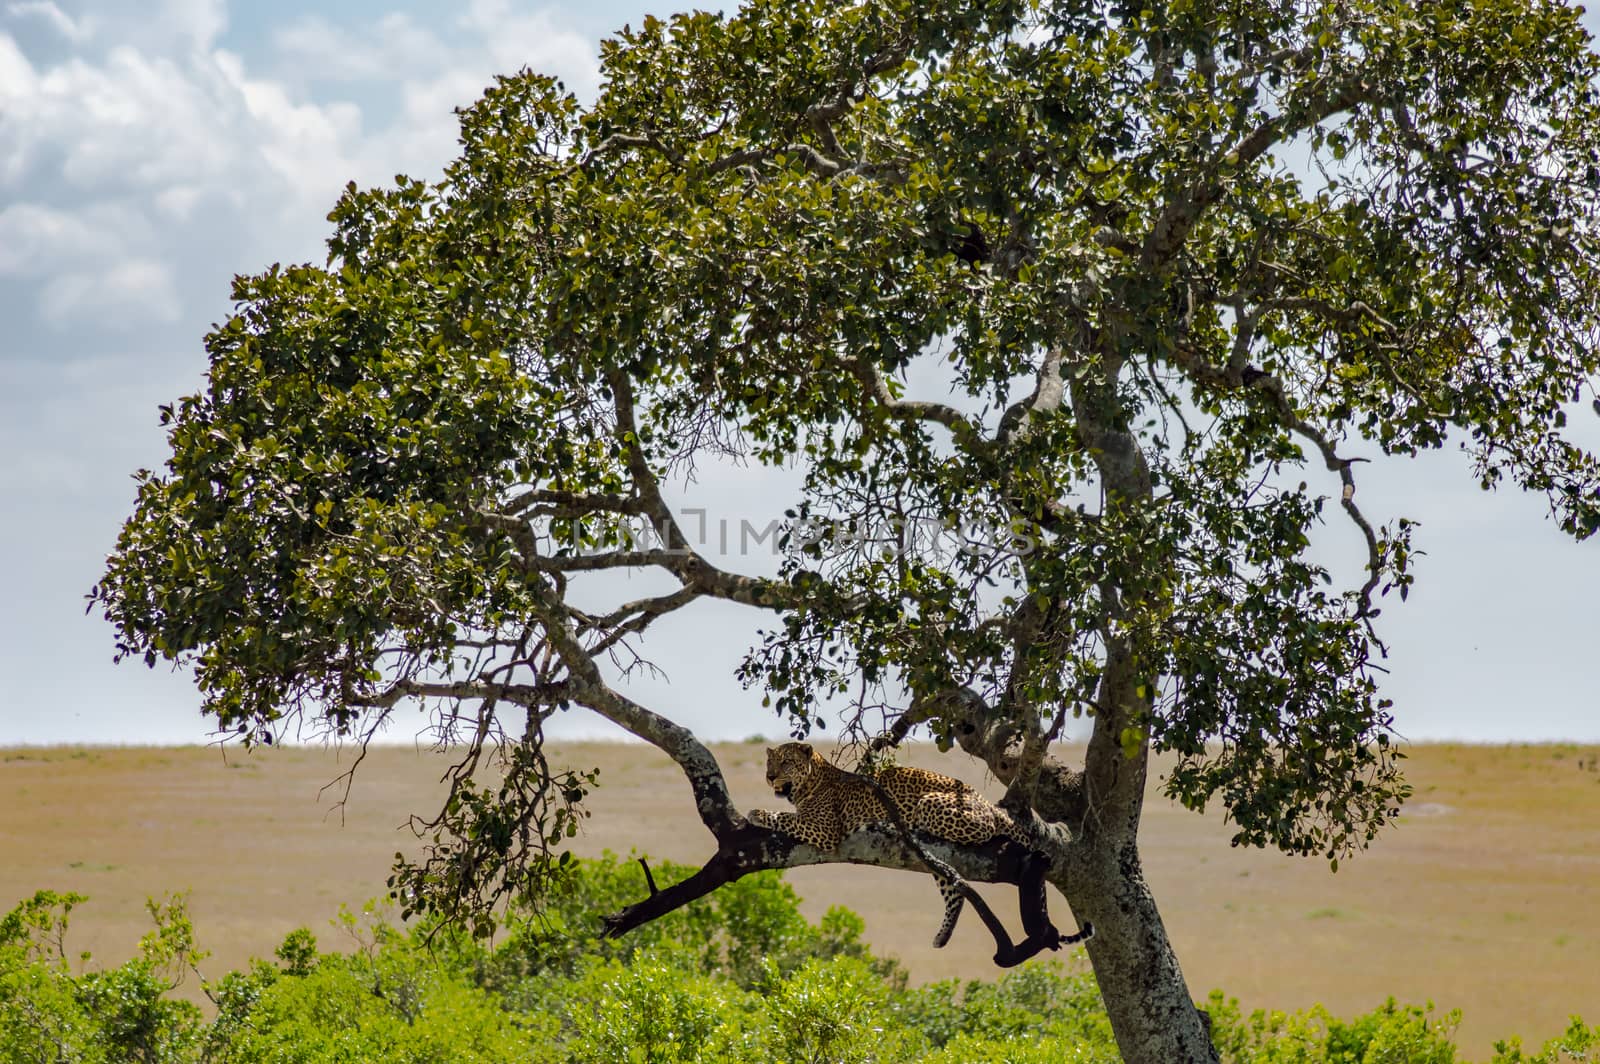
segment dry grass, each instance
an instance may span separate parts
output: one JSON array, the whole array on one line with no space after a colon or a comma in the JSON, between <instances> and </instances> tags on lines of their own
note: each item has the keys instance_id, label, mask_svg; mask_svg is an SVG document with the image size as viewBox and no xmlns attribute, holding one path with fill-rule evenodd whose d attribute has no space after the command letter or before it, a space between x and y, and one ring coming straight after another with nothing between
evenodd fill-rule
<instances>
[{"instance_id":1,"label":"dry grass","mask_svg":"<svg viewBox=\"0 0 1600 1064\"><path fill-rule=\"evenodd\" d=\"M1195 817L1156 797L1148 806L1144 840L1147 871L1194 993L1221 986L1248 1007L1295 1009L1320 1000L1338 1015L1371 1009L1387 995L1466 1011L1460 1039L1470 1059L1488 1056L1490 1040L1517 1032L1534 1041L1557 1034L1573 1011L1600 1020L1600 770L1600 749L1565 746L1481 747L1430 745L1413 748L1409 775L1418 793L1401 826L1333 876L1325 863L1228 848L1228 829L1218 816ZM286 932L303 924L323 933L339 905L379 895L393 854L415 843L398 824L437 801L442 758L401 748L374 749L362 769L343 821L320 789L349 763L322 749L273 749L253 755L202 748L0 750L0 908L42 887L85 892L93 900L76 915L73 945L111 963L125 958L146 928L144 897L187 888L212 972L269 953ZM708 837L694 817L681 774L652 747L577 743L562 748L560 761L603 770L580 853L632 849L689 863L706 856ZM874 948L901 957L917 979L990 976L989 946L977 921L964 920L948 950L928 948L939 906L933 884L903 873L834 865L791 873L813 917L836 902L861 912ZM760 745L730 744L717 750L741 804L766 806ZM907 758L985 782L964 757L957 764L924 747ZM1001 914L1015 913L1004 891L990 891ZM1071 922L1057 897L1057 923Z\"/></svg>"}]
</instances>

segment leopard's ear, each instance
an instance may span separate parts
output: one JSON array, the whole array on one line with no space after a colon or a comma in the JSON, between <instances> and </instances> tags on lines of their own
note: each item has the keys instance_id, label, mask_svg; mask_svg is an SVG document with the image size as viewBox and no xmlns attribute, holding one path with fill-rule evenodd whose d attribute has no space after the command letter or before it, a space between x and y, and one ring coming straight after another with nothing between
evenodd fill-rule
<instances>
[{"instance_id":1,"label":"leopard's ear","mask_svg":"<svg viewBox=\"0 0 1600 1064\"><path fill-rule=\"evenodd\" d=\"M815 753L813 747L807 743L800 742L794 745L798 748L800 752L804 757L809 758L814 757Z\"/></svg>"}]
</instances>

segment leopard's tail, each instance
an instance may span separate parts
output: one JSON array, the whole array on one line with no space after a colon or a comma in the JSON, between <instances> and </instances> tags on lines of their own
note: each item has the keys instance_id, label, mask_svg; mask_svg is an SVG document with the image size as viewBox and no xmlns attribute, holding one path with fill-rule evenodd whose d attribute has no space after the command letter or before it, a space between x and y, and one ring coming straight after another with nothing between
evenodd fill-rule
<instances>
[{"instance_id":1,"label":"leopard's tail","mask_svg":"<svg viewBox=\"0 0 1600 1064\"><path fill-rule=\"evenodd\" d=\"M948 944L963 908L965 899L959 885L941 876L935 876L944 905L944 916L932 942L933 948L941 948Z\"/></svg>"},{"instance_id":2,"label":"leopard's tail","mask_svg":"<svg viewBox=\"0 0 1600 1064\"><path fill-rule=\"evenodd\" d=\"M1095 932L1091 922L1085 921L1075 934L1060 937L1057 943L1057 947L1086 941L1094 936Z\"/></svg>"}]
</instances>

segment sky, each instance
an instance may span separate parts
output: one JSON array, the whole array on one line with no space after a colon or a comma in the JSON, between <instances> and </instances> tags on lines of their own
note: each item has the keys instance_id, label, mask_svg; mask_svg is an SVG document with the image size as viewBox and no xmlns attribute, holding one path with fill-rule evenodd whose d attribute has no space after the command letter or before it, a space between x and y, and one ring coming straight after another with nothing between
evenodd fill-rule
<instances>
[{"instance_id":1,"label":"sky","mask_svg":"<svg viewBox=\"0 0 1600 1064\"><path fill-rule=\"evenodd\" d=\"M189 743L211 739L186 675L130 663L112 666L113 632L83 605L133 499L132 471L161 464L165 450L156 407L204 386L203 332L228 315L230 278L279 262L322 261L327 211L345 183L381 184L398 173L434 178L454 152L456 107L470 103L495 74L526 66L559 76L583 97L596 90L598 39L658 6L634 0L547 4L473 0L461 5L375 1L228 3L223 0L0 0L0 474L0 743ZM1487 741L1600 740L1595 683L1600 542L1576 544L1558 533L1537 497L1478 491L1463 457L1446 451L1419 461L1362 465L1359 498L1370 518L1420 520L1418 582L1407 604L1389 603L1382 622L1391 650L1385 693L1396 701L1397 730L1407 738ZM705 604L651 642L652 656L668 673L629 692L713 739L784 730L730 674L753 635L753 621L733 607ZM717 470L677 492L679 506L705 508L712 542L725 519L732 531L728 564L763 570L772 559L737 549L740 520L761 524L787 506L790 477L764 470ZM555 729L566 736L615 734L576 712ZM387 738L408 742L419 722L401 722Z\"/></svg>"}]
</instances>

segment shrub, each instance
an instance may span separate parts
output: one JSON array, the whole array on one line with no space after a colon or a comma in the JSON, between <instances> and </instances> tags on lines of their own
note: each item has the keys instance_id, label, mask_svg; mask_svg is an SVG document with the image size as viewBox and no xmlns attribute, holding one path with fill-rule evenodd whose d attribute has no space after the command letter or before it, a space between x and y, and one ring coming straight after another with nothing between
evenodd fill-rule
<instances>
[{"instance_id":1,"label":"shrub","mask_svg":"<svg viewBox=\"0 0 1600 1064\"><path fill-rule=\"evenodd\" d=\"M570 1059L627 1062L631 1064L685 1064L705 1060L737 1060L727 1051L743 1041L744 1019L750 1008L745 993L725 980L691 974L668 959L646 954L636 956L628 966L613 962L568 985L571 1021L575 1032L568 1045Z\"/></svg>"},{"instance_id":2,"label":"shrub","mask_svg":"<svg viewBox=\"0 0 1600 1064\"><path fill-rule=\"evenodd\" d=\"M277 952L282 968L257 962L248 973L233 973L211 989L219 1013L208 1034L206 1059L221 1064L327 1064L367 1061L399 1062L403 1064L468 1064L535 1059L536 1034L554 1034L549 1017L517 1017L503 1009L495 995L461 978L416 940L390 925L382 908L369 905L360 916L346 911L338 921L357 943L353 954L314 954L314 941L304 929L291 932Z\"/></svg>"},{"instance_id":3,"label":"shrub","mask_svg":"<svg viewBox=\"0 0 1600 1064\"><path fill-rule=\"evenodd\" d=\"M81 895L40 891L0 919L0 1060L77 1060L93 1064L103 1059L94 1022L81 1005L65 957L64 935L72 908L85 900Z\"/></svg>"},{"instance_id":4,"label":"shrub","mask_svg":"<svg viewBox=\"0 0 1600 1064\"><path fill-rule=\"evenodd\" d=\"M1423 1007L1398 1005L1392 997L1371 1013L1344 1022L1333 1017L1320 1005L1295 1013L1256 1011L1244 1020L1236 1001L1225 999L1221 991L1213 991L1208 1003L1213 1039L1225 1064L1454 1064L1457 1052L1450 1038L1461 1020L1459 1010L1434 1019L1432 1002Z\"/></svg>"},{"instance_id":5,"label":"shrub","mask_svg":"<svg viewBox=\"0 0 1600 1064\"><path fill-rule=\"evenodd\" d=\"M1568 1062L1585 1062L1600 1059L1600 1027L1587 1028L1579 1017L1572 1017L1570 1027L1562 1036L1546 1043L1538 1054L1531 1056L1523 1055L1519 1038L1498 1042L1494 1046L1496 1053L1490 1064L1564 1064Z\"/></svg>"},{"instance_id":6,"label":"shrub","mask_svg":"<svg viewBox=\"0 0 1600 1064\"><path fill-rule=\"evenodd\" d=\"M765 1001L761 1042L766 1051L759 1059L807 1064L886 1064L918 1060L928 1043L914 1031L894 1025L895 1010L891 1008L892 988L870 962L858 957L836 956L826 960L811 959L785 979L773 968L761 990Z\"/></svg>"},{"instance_id":7,"label":"shrub","mask_svg":"<svg viewBox=\"0 0 1600 1064\"><path fill-rule=\"evenodd\" d=\"M515 905L502 922L506 935L503 944L485 959L476 980L502 994L513 1009L537 1008L548 995L552 978L578 978L590 965L611 960L626 964L639 954L677 950L691 971L727 976L745 990L765 979L769 964L783 976L795 971L809 959L848 956L864 960L895 987L904 986L905 974L896 961L874 958L859 938L865 926L854 912L835 906L814 927L798 912L799 897L776 871L749 875L700 900L613 940L599 938L599 917L642 898L645 879L635 860L623 860L608 851L601 859L579 862L538 909ZM651 868L663 887L695 872L691 867L662 861Z\"/></svg>"},{"instance_id":8,"label":"shrub","mask_svg":"<svg viewBox=\"0 0 1600 1064\"><path fill-rule=\"evenodd\" d=\"M199 955L195 951L184 896L146 903L157 927L141 941L139 955L121 967L74 976L67 960L65 941L72 909L87 899L80 895L41 891L0 919L0 1059L51 1061L128 1061L140 1064L167 1064L191 1059L200 1043L203 1024L200 1012L192 1003L167 997Z\"/></svg>"},{"instance_id":9,"label":"shrub","mask_svg":"<svg viewBox=\"0 0 1600 1064\"><path fill-rule=\"evenodd\" d=\"M1058 1038L990 1040L959 1033L941 1050L922 1058L921 1064L1120 1064L1121 1058L1115 1047L1071 1038Z\"/></svg>"},{"instance_id":10,"label":"shrub","mask_svg":"<svg viewBox=\"0 0 1600 1064\"><path fill-rule=\"evenodd\" d=\"M909 990L899 965L874 958L860 939L863 921L845 908L832 908L816 926L799 915L797 895L775 873L747 877L618 941L598 939L596 917L642 897L643 877L635 864L611 856L576 865L540 912L516 906L504 915L499 946L429 922L405 928L388 905L371 904L337 918L348 952L323 952L309 928L292 931L274 953L276 963L258 960L203 987L218 1010L212 1022L172 993L200 958L183 896L148 903L154 927L127 965L90 971L88 954L69 963L65 934L79 895L39 892L0 919L0 1061L101 1064L357 1064L365 1062L584 1064L590 1061L654 1064L778 1062L785 1064L1114 1064L1119 1060L1092 975L1054 963L1032 962L989 982L943 982ZM1215 1042L1226 1064L1456 1064L1451 1037L1460 1015L1388 1001L1370 1013L1342 1021L1320 1006L1293 1013L1257 1011L1247 1016L1219 991L1207 1001ZM1529 1055L1516 1039L1497 1044L1493 1064L1573 1064L1600 1058L1600 1032L1575 1019L1568 1032ZM656 874L669 883L691 870L663 863Z\"/></svg>"},{"instance_id":11,"label":"shrub","mask_svg":"<svg viewBox=\"0 0 1600 1064\"><path fill-rule=\"evenodd\" d=\"M941 1047L959 1040L968 1047L978 1042L1034 1041L1049 1036L1074 1045L1082 1044L1101 1048L1112 1046L1110 1027L1092 976L1086 972L1069 972L1057 962L1029 964L1008 972L993 982L972 981L964 985L954 980L931 984L905 995L899 1007L905 1022L921 1031L934 1046ZM1113 1048L1109 1060L1119 1060Z\"/></svg>"}]
</instances>

